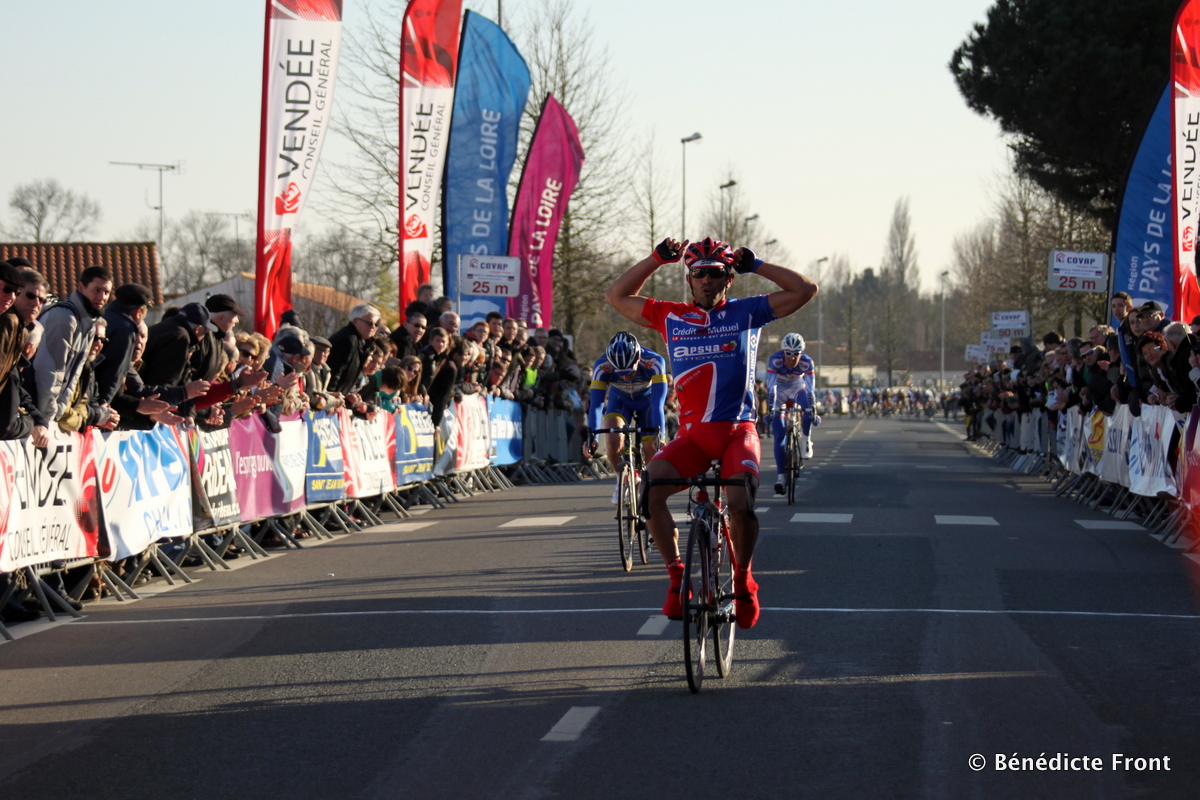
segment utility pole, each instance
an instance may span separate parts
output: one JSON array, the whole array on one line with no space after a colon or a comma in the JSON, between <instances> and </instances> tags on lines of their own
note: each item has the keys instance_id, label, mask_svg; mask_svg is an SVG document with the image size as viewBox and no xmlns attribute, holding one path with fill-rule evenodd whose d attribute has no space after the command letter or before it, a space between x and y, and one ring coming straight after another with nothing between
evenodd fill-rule
<instances>
[{"instance_id":1,"label":"utility pole","mask_svg":"<svg viewBox=\"0 0 1200 800\"><path fill-rule=\"evenodd\" d=\"M686 147L687 143L699 140L703 137L698 131L691 135L681 139L682 151L682 170L681 174L682 180L681 219L681 231L680 242L687 241L686 226ZM687 281L685 272L682 279L683 283L682 290L682 301L686 303L688 300L688 292Z\"/></svg>"},{"instance_id":2,"label":"utility pole","mask_svg":"<svg viewBox=\"0 0 1200 800\"><path fill-rule=\"evenodd\" d=\"M164 246L165 224L165 208L163 200L163 176L166 171L179 171L182 166L178 163L170 165L135 162L108 162L112 165L119 165L134 166L142 170L156 170L159 174L158 180L159 186L159 201L157 206L151 206L151 208L159 211L160 218L158 247L160 259Z\"/></svg>"}]
</instances>

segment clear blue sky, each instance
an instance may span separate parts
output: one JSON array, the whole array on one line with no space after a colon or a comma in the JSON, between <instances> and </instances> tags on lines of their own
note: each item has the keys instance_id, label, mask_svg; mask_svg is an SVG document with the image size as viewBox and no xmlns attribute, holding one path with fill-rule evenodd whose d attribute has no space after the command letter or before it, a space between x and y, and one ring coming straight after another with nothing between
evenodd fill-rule
<instances>
[{"instance_id":1,"label":"clear blue sky","mask_svg":"<svg viewBox=\"0 0 1200 800\"><path fill-rule=\"evenodd\" d=\"M922 3L720 2L713 0L574 0L612 56L612 79L626 91L628 131L637 134L653 129L660 143L663 168L678 187L681 138L700 130L704 141L688 145L688 217L696 221L708 195L732 168L754 212L791 252L799 269L825 254L843 253L858 267L878 265L895 200L909 195L924 288L933 290L937 274L950 263L953 236L971 228L988 212L990 183L1006 170L1006 149L995 124L971 113L959 97L945 64L974 23L985 19L986 0L928 0ZM15 184L49 176L100 201L104 214L99 239L126 236L157 200L157 174L108 165L108 161L186 162L186 173L165 177L167 213L249 211L255 206L262 47L263 4L252 0L209 0L199 3L123 0L117 4L62 0L52 3L0 2L0 27L5 36L3 160L0 195L5 201ZM515 21L529 5L525 0L505 0L504 16ZM346 25L355 25L362 3L345 0ZM466 5L494 17L496 3L468 1Z\"/></svg>"}]
</instances>

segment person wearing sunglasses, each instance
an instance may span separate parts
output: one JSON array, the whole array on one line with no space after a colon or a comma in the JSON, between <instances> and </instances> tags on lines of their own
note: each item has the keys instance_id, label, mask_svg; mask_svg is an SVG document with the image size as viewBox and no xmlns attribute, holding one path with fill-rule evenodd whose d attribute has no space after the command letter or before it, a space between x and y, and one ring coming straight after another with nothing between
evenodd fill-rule
<instances>
[{"instance_id":1,"label":"person wearing sunglasses","mask_svg":"<svg viewBox=\"0 0 1200 800\"><path fill-rule=\"evenodd\" d=\"M330 377L327 390L345 396L353 392L359 380L365 357L366 346L373 338L381 318L381 313L375 306L368 304L360 304L351 308L347 325L332 334L329 338L331 345L328 361L330 368Z\"/></svg>"},{"instance_id":2,"label":"person wearing sunglasses","mask_svg":"<svg viewBox=\"0 0 1200 800\"><path fill-rule=\"evenodd\" d=\"M605 297L621 315L642 326L655 329L663 336L680 407L678 436L656 454L646 468L649 479L666 479L703 474L713 459L720 459L722 479L748 478L751 487L726 487L726 499L730 514L730 536L734 552L735 615L740 628L752 627L759 617L758 586L750 572L758 531L753 502L759 476L760 444L754 420L754 370L762 326L796 312L817 294L817 286L804 276L784 267L764 262L748 247L732 248L728 243L710 238L694 243L667 238L647 257L620 276ZM685 566L679 556L678 533L667 507L667 498L681 488L654 485L648 493L650 532L667 566L671 583L662 612L671 619L682 617L680 590ZM648 279L662 266L678 262L681 257L687 270L686 281L693 298L691 303L662 301L640 295ZM726 296L737 274L754 273L780 287L776 292L743 299L731 299Z\"/></svg>"},{"instance_id":3,"label":"person wearing sunglasses","mask_svg":"<svg viewBox=\"0 0 1200 800\"><path fill-rule=\"evenodd\" d=\"M783 337L780 350L769 357L767 369L767 391L777 472L774 490L776 495L784 495L783 477L785 458L786 419L782 409L794 405L799 406L803 411L801 418L803 459L813 458L811 430L814 423L819 424L819 420L814 411L814 388L815 370L813 360L804 352L805 342L800 334L791 331Z\"/></svg>"}]
</instances>

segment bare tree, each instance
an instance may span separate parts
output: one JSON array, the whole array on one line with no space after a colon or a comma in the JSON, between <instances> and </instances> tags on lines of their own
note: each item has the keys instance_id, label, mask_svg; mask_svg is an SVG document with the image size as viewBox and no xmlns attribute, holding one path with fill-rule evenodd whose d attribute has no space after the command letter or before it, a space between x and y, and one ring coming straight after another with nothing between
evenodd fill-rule
<instances>
[{"instance_id":1,"label":"bare tree","mask_svg":"<svg viewBox=\"0 0 1200 800\"><path fill-rule=\"evenodd\" d=\"M672 187L659 164L659 155L654 132L652 131L644 138L634 169L634 174L630 189L632 224L628 227L634 234L631 246L633 253L643 255L672 233L671 222L674 208L671 202ZM657 272L650 278L648 289L651 296L657 297Z\"/></svg>"},{"instance_id":2,"label":"bare tree","mask_svg":"<svg viewBox=\"0 0 1200 800\"><path fill-rule=\"evenodd\" d=\"M620 209L628 206L625 195L631 174L621 114L623 95L609 80L610 70L608 48L597 45L591 20L566 0L537 0L526 9L518 38L531 74L531 101L522 122L522 142L518 152L522 170L541 104L547 94L553 94L575 121L585 156L580 178L563 216L553 267L557 323L569 333L577 333L582 323L603 306L602 293L612 282L622 247L618 237L623 221Z\"/></svg>"},{"instance_id":3,"label":"bare tree","mask_svg":"<svg viewBox=\"0 0 1200 800\"><path fill-rule=\"evenodd\" d=\"M888 386L893 384L893 372L902 353L912 347L913 302L917 292L917 259L907 197L900 197L895 205L881 268L882 294L880 306L881 327L879 339L888 375Z\"/></svg>"},{"instance_id":4,"label":"bare tree","mask_svg":"<svg viewBox=\"0 0 1200 800\"><path fill-rule=\"evenodd\" d=\"M16 241L33 242L63 242L78 241L92 233L101 218L100 205L85 194L66 189L54 178L17 185L10 196L9 207L14 211L14 219L4 230L4 235Z\"/></svg>"}]
</instances>

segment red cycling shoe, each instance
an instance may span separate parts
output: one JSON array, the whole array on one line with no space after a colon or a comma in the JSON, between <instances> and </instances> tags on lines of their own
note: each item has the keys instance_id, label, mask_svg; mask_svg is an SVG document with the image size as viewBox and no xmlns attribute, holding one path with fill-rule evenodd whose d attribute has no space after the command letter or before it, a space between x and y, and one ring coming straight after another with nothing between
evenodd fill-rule
<instances>
[{"instance_id":1,"label":"red cycling shoe","mask_svg":"<svg viewBox=\"0 0 1200 800\"><path fill-rule=\"evenodd\" d=\"M759 587L748 569L742 570L736 570L734 576L735 606L735 614L738 627L742 629L752 628L758 621L760 613L760 608L757 595Z\"/></svg>"},{"instance_id":2,"label":"red cycling shoe","mask_svg":"<svg viewBox=\"0 0 1200 800\"><path fill-rule=\"evenodd\" d=\"M662 609L663 615L673 620L682 620L683 616L681 589L685 568L682 559L677 559L667 566L670 577L670 587ZM687 598L691 599L693 595L690 584Z\"/></svg>"}]
</instances>

